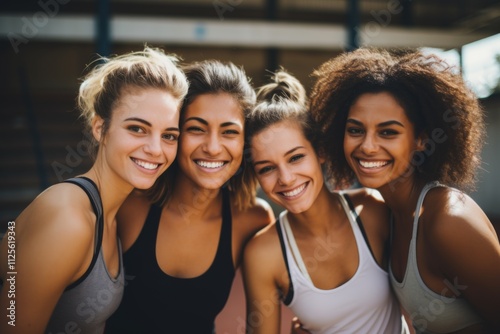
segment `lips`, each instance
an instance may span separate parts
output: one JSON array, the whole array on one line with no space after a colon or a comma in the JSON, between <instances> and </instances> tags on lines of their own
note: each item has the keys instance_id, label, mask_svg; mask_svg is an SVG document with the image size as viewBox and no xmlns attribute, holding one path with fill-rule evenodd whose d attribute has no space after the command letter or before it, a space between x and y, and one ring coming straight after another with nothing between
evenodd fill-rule
<instances>
[{"instance_id":1,"label":"lips","mask_svg":"<svg viewBox=\"0 0 500 334\"><path fill-rule=\"evenodd\" d=\"M136 164L145 169L149 170L153 170L157 169L160 165L161 164L148 162L134 158L132 158L132 161Z\"/></svg>"},{"instance_id":2,"label":"lips","mask_svg":"<svg viewBox=\"0 0 500 334\"><path fill-rule=\"evenodd\" d=\"M212 169L216 169L221 167L225 165L226 163L227 162L219 161L208 161L198 160L197 159L196 164L204 168Z\"/></svg>"},{"instance_id":3,"label":"lips","mask_svg":"<svg viewBox=\"0 0 500 334\"><path fill-rule=\"evenodd\" d=\"M285 197L293 197L301 193L306 187L307 183L305 183L289 191L281 192L279 193Z\"/></svg>"},{"instance_id":4,"label":"lips","mask_svg":"<svg viewBox=\"0 0 500 334\"><path fill-rule=\"evenodd\" d=\"M372 161L362 160L358 160L359 164L364 168L371 169L380 168L385 166L390 163L387 161Z\"/></svg>"}]
</instances>

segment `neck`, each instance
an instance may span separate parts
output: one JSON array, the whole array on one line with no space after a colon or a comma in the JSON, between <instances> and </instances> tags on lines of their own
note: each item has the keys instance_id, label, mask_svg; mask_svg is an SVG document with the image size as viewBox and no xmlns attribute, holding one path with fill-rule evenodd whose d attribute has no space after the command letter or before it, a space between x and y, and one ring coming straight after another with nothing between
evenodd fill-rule
<instances>
[{"instance_id":1,"label":"neck","mask_svg":"<svg viewBox=\"0 0 500 334\"><path fill-rule=\"evenodd\" d=\"M174 185L174 190L167 204L168 208L178 212L186 220L192 221L197 220L204 220L212 218L216 216L220 216L220 208L222 200L222 193L220 188L214 189L209 189L200 187L190 181L185 175L180 172Z\"/></svg>"},{"instance_id":2,"label":"neck","mask_svg":"<svg viewBox=\"0 0 500 334\"><path fill-rule=\"evenodd\" d=\"M133 187L115 175L107 175L111 173L100 172L94 167L83 175L89 178L95 182L99 191L103 207L105 225L112 225L116 224L115 217L121 205L133 189Z\"/></svg>"},{"instance_id":3,"label":"neck","mask_svg":"<svg viewBox=\"0 0 500 334\"><path fill-rule=\"evenodd\" d=\"M320 235L329 234L332 227L335 228L342 223L342 219L336 219L336 217L341 217L337 214L341 208L341 205L337 199L335 194L330 193L324 185L310 208L303 212L295 214L290 212L287 213L290 224L294 225L295 229L301 233L313 235Z\"/></svg>"},{"instance_id":4,"label":"neck","mask_svg":"<svg viewBox=\"0 0 500 334\"><path fill-rule=\"evenodd\" d=\"M378 189L388 207L390 208L396 221L400 221L412 223L415 209L421 191L423 187L423 185L413 179L409 178L406 180L398 181L387 184Z\"/></svg>"}]
</instances>

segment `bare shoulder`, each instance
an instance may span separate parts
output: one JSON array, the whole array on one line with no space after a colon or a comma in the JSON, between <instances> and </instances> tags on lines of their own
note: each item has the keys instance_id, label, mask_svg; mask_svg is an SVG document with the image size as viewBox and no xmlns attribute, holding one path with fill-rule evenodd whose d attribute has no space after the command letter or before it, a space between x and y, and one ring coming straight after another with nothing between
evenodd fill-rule
<instances>
[{"instance_id":1,"label":"bare shoulder","mask_svg":"<svg viewBox=\"0 0 500 334\"><path fill-rule=\"evenodd\" d=\"M245 251L245 257L249 256L256 259L261 259L261 260L273 258L275 254L281 256L280 243L276 227L277 221L269 224L265 227L258 231L249 241L246 246Z\"/></svg>"},{"instance_id":2,"label":"bare shoulder","mask_svg":"<svg viewBox=\"0 0 500 334\"><path fill-rule=\"evenodd\" d=\"M118 232L122 245L123 252L124 251L128 250L133 244L139 235L143 227L149 211L151 203L144 193L136 190L129 195L121 206L117 214L117 220Z\"/></svg>"},{"instance_id":3,"label":"bare shoulder","mask_svg":"<svg viewBox=\"0 0 500 334\"><path fill-rule=\"evenodd\" d=\"M95 232L96 216L85 192L77 186L66 183L61 183L48 188L37 197L21 214L16 220L16 242L18 246L17 254L23 265L33 269L42 264L50 268L65 268L60 273L63 280L71 279L81 268L92 249Z\"/></svg>"},{"instance_id":4,"label":"bare shoulder","mask_svg":"<svg viewBox=\"0 0 500 334\"><path fill-rule=\"evenodd\" d=\"M423 234L428 242L440 248L444 245L449 245L449 247L456 247L457 242L471 244L476 242L489 240L499 242L493 226L484 212L474 200L470 196L463 192L456 189L440 187L431 189L427 195L424 202L424 210L421 217L421 221L424 225Z\"/></svg>"},{"instance_id":5,"label":"bare shoulder","mask_svg":"<svg viewBox=\"0 0 500 334\"><path fill-rule=\"evenodd\" d=\"M255 203L250 207L245 210L238 210L234 205L232 208L233 216L237 224L236 228L241 229L247 233L251 233L252 235L261 229L265 227L274 221L275 217L272 209L268 202L263 199L257 197Z\"/></svg>"},{"instance_id":6,"label":"bare shoulder","mask_svg":"<svg viewBox=\"0 0 500 334\"><path fill-rule=\"evenodd\" d=\"M377 190L366 188L360 188L358 189L348 190L344 192L348 194L357 212L360 216L365 226L375 226L379 229L385 230L389 227L390 217L390 211L379 192Z\"/></svg>"},{"instance_id":7,"label":"bare shoulder","mask_svg":"<svg viewBox=\"0 0 500 334\"><path fill-rule=\"evenodd\" d=\"M382 197L378 191L374 189L366 188L360 188L356 189L350 189L343 192L347 194L352 201L355 206L363 205L367 210L377 210L388 211L387 207Z\"/></svg>"},{"instance_id":8,"label":"bare shoulder","mask_svg":"<svg viewBox=\"0 0 500 334\"><path fill-rule=\"evenodd\" d=\"M69 233L73 230L79 233L81 233L90 228L90 236L93 237L96 217L89 199L86 193L80 187L67 183L61 183L48 188L35 198L25 210L21 214L18 219L20 229L28 229L32 231L35 229L47 229L52 228ZM87 233L81 236L84 237Z\"/></svg>"}]
</instances>

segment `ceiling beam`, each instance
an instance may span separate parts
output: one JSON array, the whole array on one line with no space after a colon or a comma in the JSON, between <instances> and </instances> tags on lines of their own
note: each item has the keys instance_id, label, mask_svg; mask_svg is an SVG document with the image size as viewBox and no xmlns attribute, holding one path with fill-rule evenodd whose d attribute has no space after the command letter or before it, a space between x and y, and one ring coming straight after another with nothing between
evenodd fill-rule
<instances>
[{"instance_id":1,"label":"ceiling beam","mask_svg":"<svg viewBox=\"0 0 500 334\"><path fill-rule=\"evenodd\" d=\"M111 42L135 43L216 46L239 47L267 47L305 49L344 50L347 41L347 28L341 25L329 24L313 24L234 20L213 20L188 18L115 16L110 20ZM14 49L19 49L31 40L48 40L93 42L96 36L96 22L94 16L60 15L50 17L47 13L40 11L34 14L0 15L0 36L7 37ZM431 47L449 49L458 47L489 36L483 33L471 32L460 28L445 30L392 27L374 20L358 28L360 44L379 47Z\"/></svg>"}]
</instances>

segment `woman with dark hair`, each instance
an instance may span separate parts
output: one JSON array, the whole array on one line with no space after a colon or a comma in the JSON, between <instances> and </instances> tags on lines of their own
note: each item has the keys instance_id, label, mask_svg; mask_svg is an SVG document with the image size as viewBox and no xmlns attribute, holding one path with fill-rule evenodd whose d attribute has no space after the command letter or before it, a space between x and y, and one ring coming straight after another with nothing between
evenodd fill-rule
<instances>
[{"instance_id":1,"label":"woman with dark hair","mask_svg":"<svg viewBox=\"0 0 500 334\"><path fill-rule=\"evenodd\" d=\"M484 138L483 114L477 99L457 72L438 57L415 51L394 52L372 49L360 49L329 60L313 73L316 79L311 98L311 114L320 125L324 136L323 147L329 168L329 174L338 186L348 186L355 180L365 187L377 189L391 210L392 233L390 271L392 286L401 304L407 312L417 332L428 333L497 333L500 329L500 245L493 226L479 206L463 191L473 187L476 169L480 164L480 151Z\"/></svg>"},{"instance_id":2,"label":"woman with dark hair","mask_svg":"<svg viewBox=\"0 0 500 334\"><path fill-rule=\"evenodd\" d=\"M243 160L245 118L255 104L255 93L243 70L230 63L209 60L185 66L184 70L190 86L181 110L180 123L181 130L177 158L170 170L149 192L146 196L134 194L127 199L118 215L119 233L123 243L125 271L128 279L122 304L107 324L107 333L213 333L215 318L223 308L229 295L236 269L240 264L243 247L251 236L274 219L273 211L266 202L256 198L256 182L248 172Z\"/></svg>"}]
</instances>

